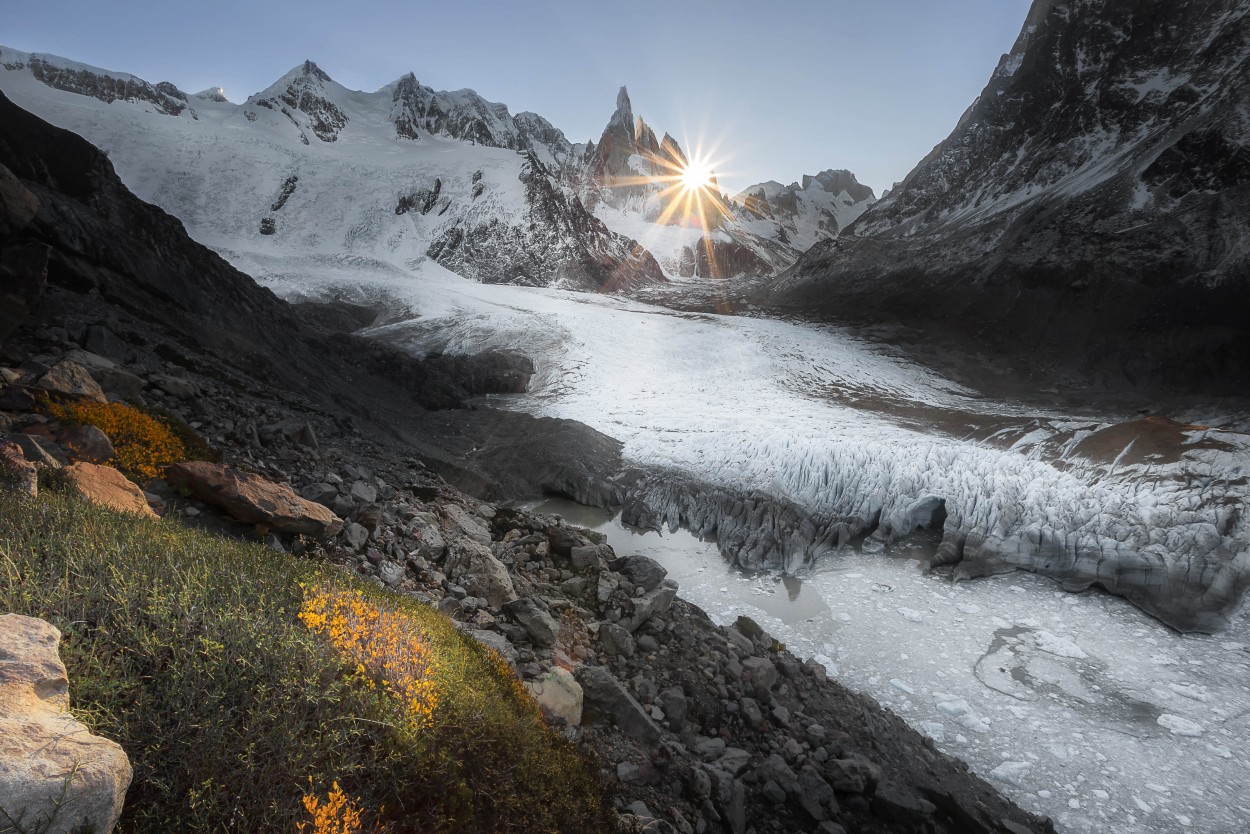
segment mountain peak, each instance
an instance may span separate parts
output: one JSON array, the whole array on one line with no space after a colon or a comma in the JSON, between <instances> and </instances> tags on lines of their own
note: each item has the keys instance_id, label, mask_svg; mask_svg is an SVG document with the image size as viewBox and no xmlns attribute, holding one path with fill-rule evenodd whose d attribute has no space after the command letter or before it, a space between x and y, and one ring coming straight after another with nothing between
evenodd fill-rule
<instances>
[{"instance_id":1,"label":"mountain peak","mask_svg":"<svg viewBox=\"0 0 1250 834\"><path fill-rule=\"evenodd\" d=\"M222 87L217 86L205 89L195 94L196 98L222 103L229 102Z\"/></svg>"},{"instance_id":2,"label":"mountain peak","mask_svg":"<svg viewBox=\"0 0 1250 834\"><path fill-rule=\"evenodd\" d=\"M632 105L626 86L621 86L618 92L616 102L616 108L609 122L605 132L609 132L617 127L621 128L631 145L635 140L635 121L632 109Z\"/></svg>"}]
</instances>

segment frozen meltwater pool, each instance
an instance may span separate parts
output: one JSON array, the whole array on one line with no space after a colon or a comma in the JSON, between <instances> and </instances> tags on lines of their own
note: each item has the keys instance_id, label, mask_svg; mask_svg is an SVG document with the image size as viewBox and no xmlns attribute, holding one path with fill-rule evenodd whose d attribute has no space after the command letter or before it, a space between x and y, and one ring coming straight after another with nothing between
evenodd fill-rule
<instances>
[{"instance_id":1,"label":"frozen meltwater pool","mask_svg":"<svg viewBox=\"0 0 1250 834\"><path fill-rule=\"evenodd\" d=\"M1230 631L1218 636L1179 635L1116 597L1098 593L1066 594L1052 581L1025 573L961 583L920 573L918 562L892 548L885 555L865 556L851 550L823 560L802 578L745 573L731 567L712 544L683 530L662 533L627 527L611 512L556 498L526 503L525 507L603 533L619 555L643 554L658 560L680 584L679 594L725 625L745 613L802 657L817 657L845 685L871 694L1028 810L1051 816L1060 832L1243 834L1250 829L1250 620L1243 607Z\"/></svg>"}]
</instances>

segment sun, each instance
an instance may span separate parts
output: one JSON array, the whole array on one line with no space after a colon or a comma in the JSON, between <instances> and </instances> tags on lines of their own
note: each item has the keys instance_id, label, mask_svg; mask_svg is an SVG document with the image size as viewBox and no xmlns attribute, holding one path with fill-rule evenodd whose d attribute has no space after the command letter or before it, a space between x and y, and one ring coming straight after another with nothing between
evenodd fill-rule
<instances>
[{"instance_id":1,"label":"sun","mask_svg":"<svg viewBox=\"0 0 1250 834\"><path fill-rule=\"evenodd\" d=\"M713 180L713 172L708 164L693 158L679 173L679 181L682 187L688 191L700 191L711 187Z\"/></svg>"}]
</instances>

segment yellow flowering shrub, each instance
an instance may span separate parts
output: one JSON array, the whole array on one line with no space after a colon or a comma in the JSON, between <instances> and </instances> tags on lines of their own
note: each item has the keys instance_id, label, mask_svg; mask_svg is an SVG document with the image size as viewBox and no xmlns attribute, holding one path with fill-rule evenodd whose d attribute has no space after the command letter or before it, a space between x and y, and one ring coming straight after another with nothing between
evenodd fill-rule
<instances>
[{"instance_id":1,"label":"yellow flowering shrub","mask_svg":"<svg viewBox=\"0 0 1250 834\"><path fill-rule=\"evenodd\" d=\"M399 613L380 609L359 590L347 591L330 588L311 589L304 587L305 596L298 617L309 630L324 637L354 666L356 674L369 686L382 688L402 704L407 718L413 728L418 730L428 726L440 699L433 675L433 655L427 643L406 617Z\"/></svg>"},{"instance_id":2,"label":"yellow flowering shrub","mask_svg":"<svg viewBox=\"0 0 1250 834\"><path fill-rule=\"evenodd\" d=\"M78 402L52 402L47 405L49 415L64 423L95 426L108 436L113 444L115 452L113 463L117 469L133 479L143 482L158 477L163 466L186 459L187 453L184 444L168 425L136 408L120 403Z\"/></svg>"},{"instance_id":3,"label":"yellow flowering shrub","mask_svg":"<svg viewBox=\"0 0 1250 834\"><path fill-rule=\"evenodd\" d=\"M313 793L306 794L302 799L304 807L311 817L311 821L302 821L297 824L297 830L311 834L358 834L361 830L362 810L357 803L350 799L335 781L327 797L323 800Z\"/></svg>"}]
</instances>

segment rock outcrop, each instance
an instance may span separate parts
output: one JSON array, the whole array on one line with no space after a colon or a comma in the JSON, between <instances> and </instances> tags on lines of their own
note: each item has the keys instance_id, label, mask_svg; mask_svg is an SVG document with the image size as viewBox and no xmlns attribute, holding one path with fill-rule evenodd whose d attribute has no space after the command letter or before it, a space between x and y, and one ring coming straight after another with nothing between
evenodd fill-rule
<instances>
[{"instance_id":1,"label":"rock outcrop","mask_svg":"<svg viewBox=\"0 0 1250 834\"><path fill-rule=\"evenodd\" d=\"M69 712L68 677L58 654L59 630L42 620L11 614L0 615L0 816L7 830L68 834L86 831L109 834L118 820L133 773L124 749L114 742L93 734Z\"/></svg>"},{"instance_id":2,"label":"rock outcrop","mask_svg":"<svg viewBox=\"0 0 1250 834\"><path fill-rule=\"evenodd\" d=\"M1121 386L1163 383L1222 394L1250 379L1250 326L1241 311L1250 306L1249 251L1242 232L1250 213L1250 133L1245 63L1250 53L1250 9L1237 0L1082 0L1075 2L1036 0L1014 48L1003 57L985 89L953 130L892 192L838 237L811 250L772 288L771 301L807 314L863 322L903 322L964 342L968 335L1036 371L1050 362Z\"/></svg>"}]
</instances>

